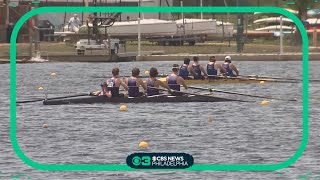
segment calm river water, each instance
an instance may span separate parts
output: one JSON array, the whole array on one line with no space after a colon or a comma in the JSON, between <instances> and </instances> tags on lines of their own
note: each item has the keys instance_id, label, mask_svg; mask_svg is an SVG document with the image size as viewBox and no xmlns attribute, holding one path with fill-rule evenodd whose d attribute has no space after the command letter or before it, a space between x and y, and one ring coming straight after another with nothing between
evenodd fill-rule
<instances>
[{"instance_id":1,"label":"calm river water","mask_svg":"<svg viewBox=\"0 0 320 180\"><path fill-rule=\"evenodd\" d=\"M201 103L127 104L129 110L124 112L119 111L120 104L67 105L59 106L45 106L40 102L25 104L17 106L17 131L18 143L25 154L38 163L55 164L125 164L127 156L134 152L184 152L193 155L196 164L273 164L285 161L295 153L300 144L302 133L302 83L297 83L232 84L216 85L197 85L204 87L213 87L217 89L264 96L269 96L286 99L296 98L298 102L290 102L282 100L271 100L270 104L266 106L259 105L263 99L215 93L219 95L245 100L252 100L256 102L244 103L235 102ZM0 65L0 103L0 179L10 179L18 175L20 179L191 179L296 179L306 177L320 178L320 123L319 119L320 83L309 83L309 144L303 156L294 164L286 169L270 172L234 172L158 171L118 172L83 172L79 171L67 172L55 172L36 170L23 163L16 155L12 149L9 135L9 65ZM50 97L77 94L99 89L99 85L103 80L100 76L110 76L112 67L120 67L122 75L129 75L133 67L139 67L143 73L153 66L158 67L159 73L169 73L172 64L181 62L132 62L128 63L63 63L17 64L17 100L25 100L44 97L44 93L48 93ZM278 77L301 78L302 68L301 62L236 62L240 72L245 75L254 74ZM320 79L320 62L310 62L309 71L311 79ZM141 140L149 140L149 148L144 151L137 146ZM45 123L49 124L47 130L41 127ZM50 76L50 72L55 72L57 77ZM42 91L38 90L39 86L44 87Z\"/></svg>"}]
</instances>

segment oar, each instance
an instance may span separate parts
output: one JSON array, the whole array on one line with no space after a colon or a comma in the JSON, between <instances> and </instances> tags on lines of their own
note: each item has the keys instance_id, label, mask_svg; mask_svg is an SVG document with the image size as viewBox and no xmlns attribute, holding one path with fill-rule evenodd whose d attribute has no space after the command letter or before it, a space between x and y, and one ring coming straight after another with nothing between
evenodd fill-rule
<instances>
[{"instance_id":1,"label":"oar","mask_svg":"<svg viewBox=\"0 0 320 180\"><path fill-rule=\"evenodd\" d=\"M244 77L259 78L263 78L272 79L285 80L300 81L302 81L302 79L291 78L277 77L260 76L257 75L240 75ZM309 80L311 79L307 80L310 82L320 82L320 80L314 79Z\"/></svg>"},{"instance_id":2,"label":"oar","mask_svg":"<svg viewBox=\"0 0 320 180\"><path fill-rule=\"evenodd\" d=\"M170 93L174 93L175 92L184 94L188 95L201 96L205 97L209 97L211 98L215 96L210 96L205 94L201 94L189 93L180 91L176 91L171 89L165 89L153 87L149 87L147 88L155 89L163 91L166 91ZM247 102L253 102L251 101L245 101L234 99L232 99L232 101Z\"/></svg>"},{"instance_id":3,"label":"oar","mask_svg":"<svg viewBox=\"0 0 320 180\"><path fill-rule=\"evenodd\" d=\"M229 94L239 95L251 97L263 98L270 99L278 100L291 101L298 101L295 99L291 99L291 100L279 98L275 98L266 96L260 96L248 94L234 92L219 90L214 89L210 88L204 88L200 87L188 86L188 88L195 89L208 90L210 92L217 92Z\"/></svg>"},{"instance_id":4,"label":"oar","mask_svg":"<svg viewBox=\"0 0 320 180\"><path fill-rule=\"evenodd\" d=\"M82 94L72 95L68 96L58 97L53 98L41 99L31 100L23 101L19 101L15 102L18 104L27 103L37 102L45 100L51 100L62 99L74 97L86 96L90 96L91 94L92 93L87 94L89 93L84 93Z\"/></svg>"}]
</instances>

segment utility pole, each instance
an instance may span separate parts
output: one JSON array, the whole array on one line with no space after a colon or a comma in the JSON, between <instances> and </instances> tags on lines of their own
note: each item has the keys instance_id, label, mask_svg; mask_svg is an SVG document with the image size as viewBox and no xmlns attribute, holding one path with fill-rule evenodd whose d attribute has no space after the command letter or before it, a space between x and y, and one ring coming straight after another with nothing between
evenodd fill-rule
<instances>
[{"instance_id":1,"label":"utility pole","mask_svg":"<svg viewBox=\"0 0 320 180\"><path fill-rule=\"evenodd\" d=\"M39 28L39 15L37 14L36 16L35 14L34 25L36 27L34 31L35 39L34 38L35 42L35 52L37 56L39 54L40 56L40 32L38 26ZM34 5L35 8L38 8L40 2L39 0L39 4L37 1Z\"/></svg>"},{"instance_id":2,"label":"utility pole","mask_svg":"<svg viewBox=\"0 0 320 180\"><path fill-rule=\"evenodd\" d=\"M243 35L244 29L243 24L244 20L243 18L243 14L238 14L237 17L237 33L236 38L237 48L237 52L240 53L243 51ZM237 7L239 7L239 0L237 0L236 3Z\"/></svg>"},{"instance_id":3,"label":"utility pole","mask_svg":"<svg viewBox=\"0 0 320 180\"><path fill-rule=\"evenodd\" d=\"M141 0L139 0L138 3L138 7L142 6L141 5ZM138 16L140 19L141 15L141 12L139 11Z\"/></svg>"},{"instance_id":4,"label":"utility pole","mask_svg":"<svg viewBox=\"0 0 320 180\"><path fill-rule=\"evenodd\" d=\"M33 31L31 26L33 22L32 21L31 19L31 23L28 24L28 30L29 40L28 38L29 42L29 56L30 60L32 59L33 55ZM33 9L33 8L34 7L30 6L30 11Z\"/></svg>"},{"instance_id":5,"label":"utility pole","mask_svg":"<svg viewBox=\"0 0 320 180\"><path fill-rule=\"evenodd\" d=\"M201 0L200 1L200 7L204 6L203 5L203 1ZM202 21L203 18L203 12L201 12L200 17Z\"/></svg>"},{"instance_id":6,"label":"utility pole","mask_svg":"<svg viewBox=\"0 0 320 180\"><path fill-rule=\"evenodd\" d=\"M4 0L5 8L5 28L7 28L9 24L9 1L8 0Z\"/></svg>"},{"instance_id":7,"label":"utility pole","mask_svg":"<svg viewBox=\"0 0 320 180\"><path fill-rule=\"evenodd\" d=\"M142 56L141 55L141 23L140 25L141 22L141 18L140 20L141 16L141 14L139 11L138 22L138 57ZM141 0L139 0L139 8L141 5Z\"/></svg>"},{"instance_id":8,"label":"utility pole","mask_svg":"<svg viewBox=\"0 0 320 180\"><path fill-rule=\"evenodd\" d=\"M94 38L96 41L97 43L99 31L98 29L98 25L97 12L94 12L93 15L93 22L92 24L93 28L93 32ZM94 7L95 6L97 5L97 0L93 0Z\"/></svg>"},{"instance_id":9,"label":"utility pole","mask_svg":"<svg viewBox=\"0 0 320 180\"><path fill-rule=\"evenodd\" d=\"M284 54L283 53L283 16L280 16L280 55Z\"/></svg>"}]
</instances>

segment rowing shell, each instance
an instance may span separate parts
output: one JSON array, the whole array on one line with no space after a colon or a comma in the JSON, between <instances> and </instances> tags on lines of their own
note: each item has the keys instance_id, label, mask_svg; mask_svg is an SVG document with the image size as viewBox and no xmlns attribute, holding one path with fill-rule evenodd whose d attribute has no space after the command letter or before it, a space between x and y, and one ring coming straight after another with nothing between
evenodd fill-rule
<instances>
[{"instance_id":1,"label":"rowing shell","mask_svg":"<svg viewBox=\"0 0 320 180\"><path fill-rule=\"evenodd\" d=\"M158 95L160 96L147 96L131 98L123 97L119 97L109 98L105 96L95 96L79 97L75 97L55 100L44 100L43 103L45 105L53 105L74 104L84 104L105 103L167 103L188 102L219 102L236 101L240 101L226 98L210 96L202 95L177 96Z\"/></svg>"},{"instance_id":2,"label":"rowing shell","mask_svg":"<svg viewBox=\"0 0 320 180\"><path fill-rule=\"evenodd\" d=\"M290 83L294 83L297 81L285 81L272 79L262 78L249 78L231 77L220 77L218 78L213 79L197 80L185 80L185 81L187 85L202 84L223 84L242 83L259 83L262 81L267 82L271 82ZM165 82L166 82L166 78L160 78L160 81Z\"/></svg>"}]
</instances>

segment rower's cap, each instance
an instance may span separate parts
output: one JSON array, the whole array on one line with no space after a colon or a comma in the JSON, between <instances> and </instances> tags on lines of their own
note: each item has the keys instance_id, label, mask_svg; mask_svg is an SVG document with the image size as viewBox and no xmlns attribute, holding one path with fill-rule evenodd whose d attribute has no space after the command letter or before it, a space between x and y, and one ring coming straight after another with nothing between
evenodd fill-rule
<instances>
[{"instance_id":1,"label":"rower's cap","mask_svg":"<svg viewBox=\"0 0 320 180\"><path fill-rule=\"evenodd\" d=\"M231 57L230 56L226 56L225 59L226 60L231 60Z\"/></svg>"}]
</instances>

